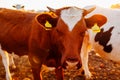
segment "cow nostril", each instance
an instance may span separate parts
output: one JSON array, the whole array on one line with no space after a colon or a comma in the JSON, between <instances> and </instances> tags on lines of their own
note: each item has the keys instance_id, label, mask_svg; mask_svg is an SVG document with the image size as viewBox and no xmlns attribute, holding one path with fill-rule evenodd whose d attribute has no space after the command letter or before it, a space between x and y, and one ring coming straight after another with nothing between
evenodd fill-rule
<instances>
[{"instance_id":1,"label":"cow nostril","mask_svg":"<svg viewBox=\"0 0 120 80\"><path fill-rule=\"evenodd\" d=\"M78 59L76 58L67 58L67 61L72 62L78 62Z\"/></svg>"}]
</instances>

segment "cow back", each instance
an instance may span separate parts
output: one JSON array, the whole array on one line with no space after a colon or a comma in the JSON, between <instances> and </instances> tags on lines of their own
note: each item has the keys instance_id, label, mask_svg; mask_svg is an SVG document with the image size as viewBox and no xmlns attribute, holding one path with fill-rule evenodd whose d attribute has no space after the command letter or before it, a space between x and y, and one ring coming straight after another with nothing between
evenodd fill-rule
<instances>
[{"instance_id":1,"label":"cow back","mask_svg":"<svg viewBox=\"0 0 120 80\"><path fill-rule=\"evenodd\" d=\"M6 9L2 8L1 10L0 8L0 44L1 44L3 49L8 51L9 52L16 52L18 54L19 52L23 52L22 54L26 52L27 52L28 48L28 41L30 34L30 33L32 26L31 26L35 16L36 16L36 13L30 13L19 11Z\"/></svg>"}]
</instances>

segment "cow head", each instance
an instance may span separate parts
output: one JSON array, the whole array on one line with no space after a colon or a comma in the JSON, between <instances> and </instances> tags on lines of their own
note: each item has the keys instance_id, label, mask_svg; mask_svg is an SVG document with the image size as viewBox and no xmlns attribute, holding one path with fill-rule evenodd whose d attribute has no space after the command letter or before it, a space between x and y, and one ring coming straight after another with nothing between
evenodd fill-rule
<instances>
[{"instance_id":1,"label":"cow head","mask_svg":"<svg viewBox=\"0 0 120 80\"><path fill-rule=\"evenodd\" d=\"M73 65L73 66L77 65L78 65L78 68L79 67L81 66L77 64L80 64L81 63L80 52L81 54L81 49L83 41L83 39L88 28L90 28L96 23L100 26L101 26L106 22L106 18L104 16L100 15L97 14L92 16L92 17L85 19L84 16L89 13L93 10L95 9L93 8L92 8L88 10L81 9L76 7L66 7L58 9L55 9L57 10L47 7L51 10L57 15L58 15L58 20L56 26L53 31L52 34L52 38L51 38L53 43L54 49L55 51L56 49L56 53L61 54L61 61L62 65L65 64L67 64L69 66Z\"/></svg>"},{"instance_id":2,"label":"cow head","mask_svg":"<svg viewBox=\"0 0 120 80\"><path fill-rule=\"evenodd\" d=\"M18 10L24 10L24 5L18 4L11 6Z\"/></svg>"}]
</instances>

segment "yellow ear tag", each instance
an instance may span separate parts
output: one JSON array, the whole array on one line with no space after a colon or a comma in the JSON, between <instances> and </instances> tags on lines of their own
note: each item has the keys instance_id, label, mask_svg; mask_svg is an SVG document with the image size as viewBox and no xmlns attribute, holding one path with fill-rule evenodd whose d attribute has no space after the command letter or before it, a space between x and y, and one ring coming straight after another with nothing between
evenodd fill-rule
<instances>
[{"instance_id":1,"label":"yellow ear tag","mask_svg":"<svg viewBox=\"0 0 120 80\"><path fill-rule=\"evenodd\" d=\"M92 28L92 31L96 33L99 32L100 32L100 28L97 24L96 22Z\"/></svg>"},{"instance_id":2,"label":"yellow ear tag","mask_svg":"<svg viewBox=\"0 0 120 80\"><path fill-rule=\"evenodd\" d=\"M52 25L47 21L46 20L45 27L48 28L52 28Z\"/></svg>"}]
</instances>

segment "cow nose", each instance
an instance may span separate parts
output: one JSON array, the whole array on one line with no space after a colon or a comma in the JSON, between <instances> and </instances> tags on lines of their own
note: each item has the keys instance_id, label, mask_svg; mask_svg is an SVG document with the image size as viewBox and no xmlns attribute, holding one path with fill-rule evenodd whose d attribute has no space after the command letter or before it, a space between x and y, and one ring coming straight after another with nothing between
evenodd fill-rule
<instances>
[{"instance_id":1,"label":"cow nose","mask_svg":"<svg viewBox=\"0 0 120 80\"><path fill-rule=\"evenodd\" d=\"M67 65L67 69L72 68L76 69L77 67L78 62L79 64L78 58L69 57L71 58L67 58L66 62L68 66Z\"/></svg>"},{"instance_id":2,"label":"cow nose","mask_svg":"<svg viewBox=\"0 0 120 80\"><path fill-rule=\"evenodd\" d=\"M75 58L71 57L66 59L68 60L66 61L70 62L75 63L73 62L78 62L78 58Z\"/></svg>"}]
</instances>

